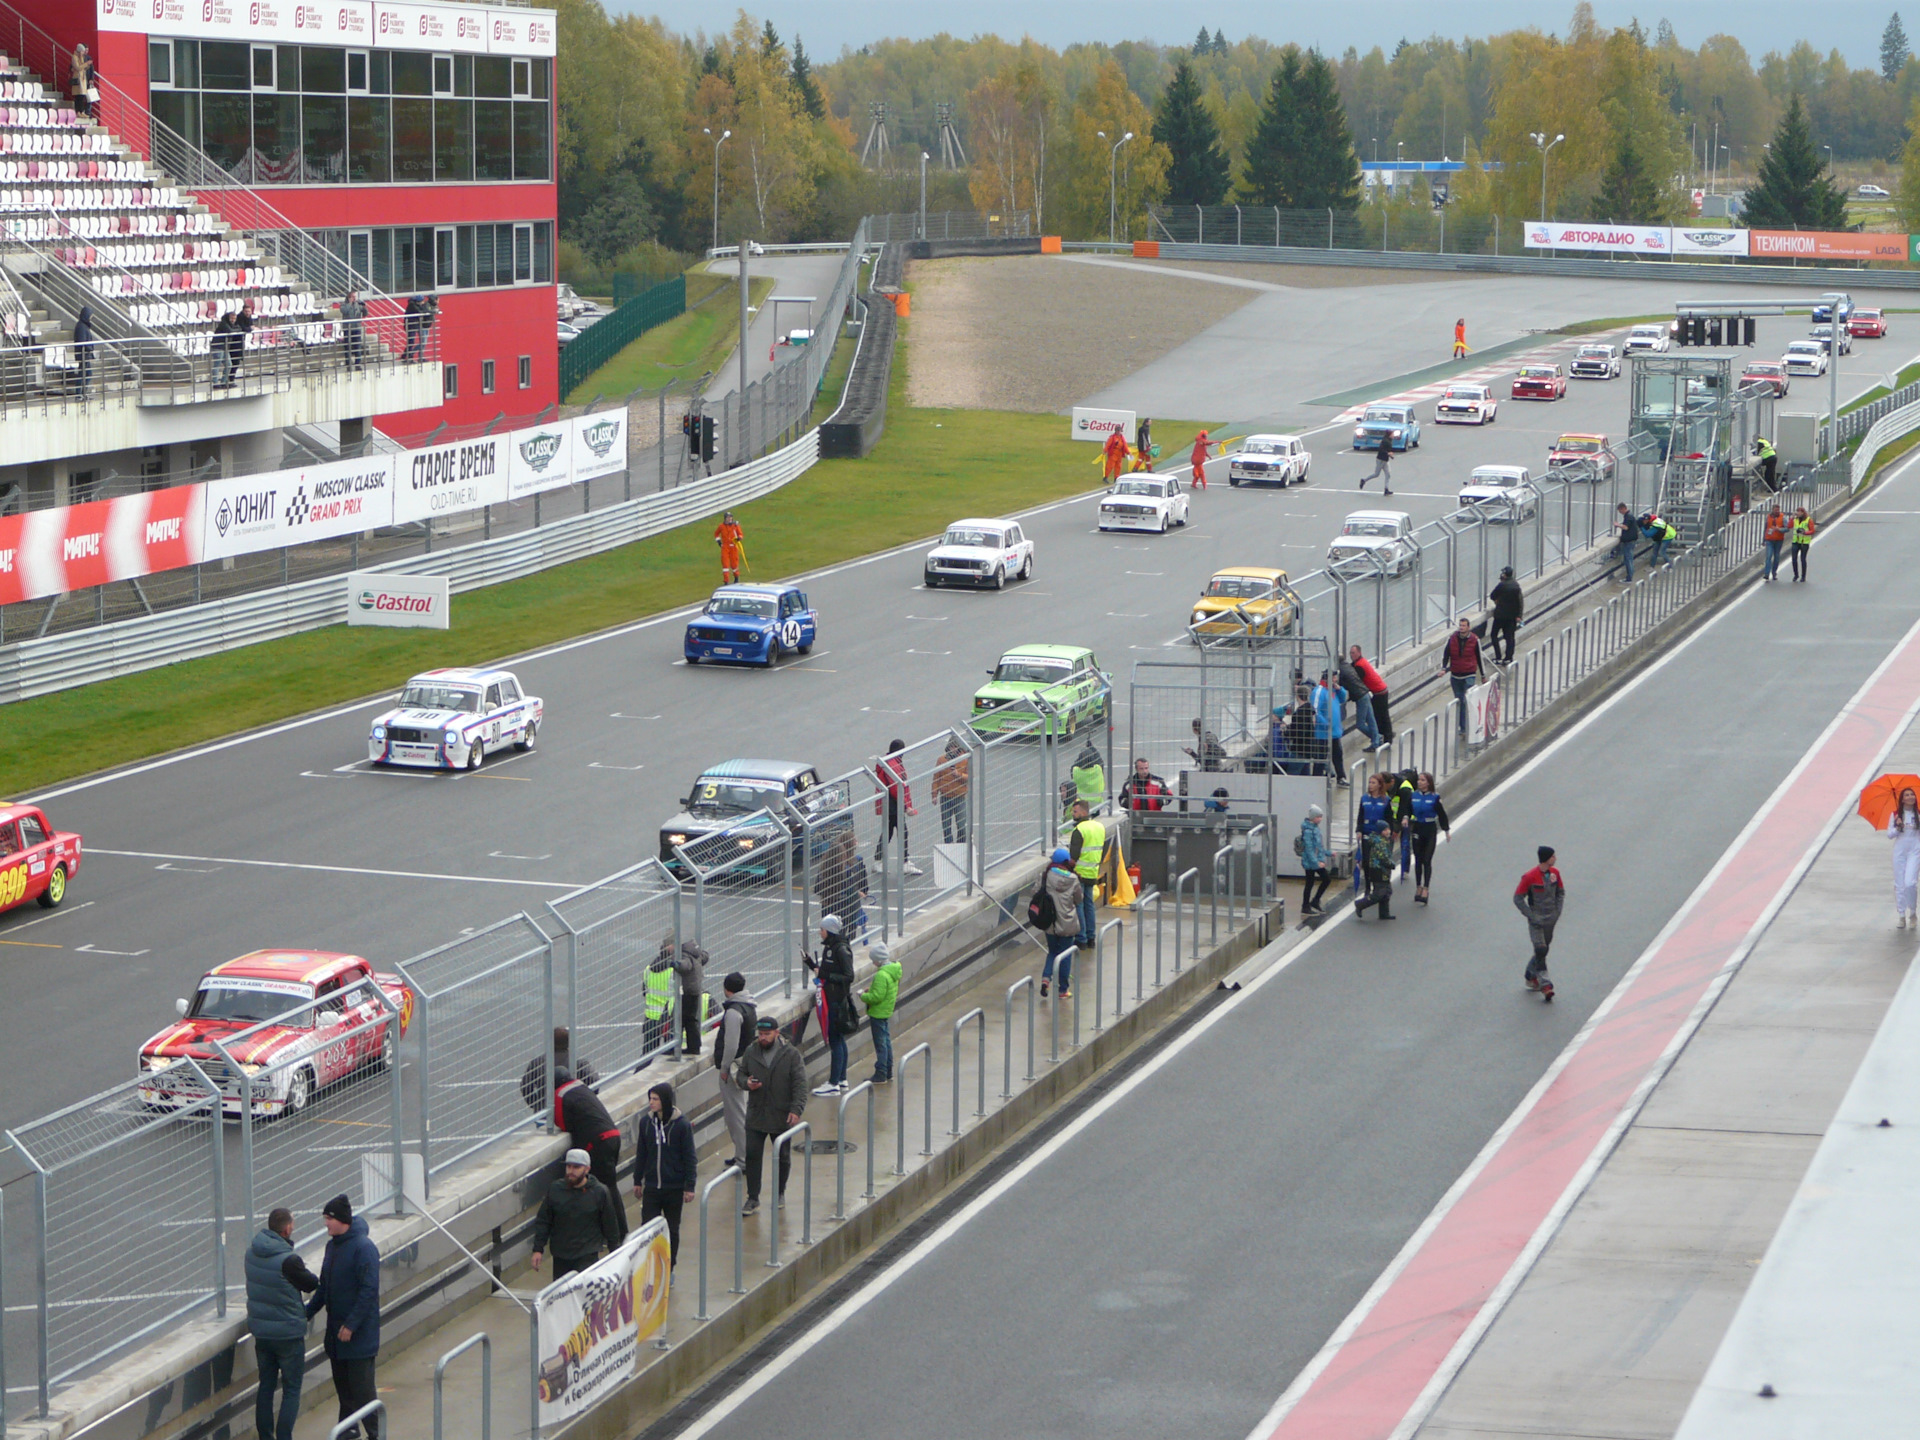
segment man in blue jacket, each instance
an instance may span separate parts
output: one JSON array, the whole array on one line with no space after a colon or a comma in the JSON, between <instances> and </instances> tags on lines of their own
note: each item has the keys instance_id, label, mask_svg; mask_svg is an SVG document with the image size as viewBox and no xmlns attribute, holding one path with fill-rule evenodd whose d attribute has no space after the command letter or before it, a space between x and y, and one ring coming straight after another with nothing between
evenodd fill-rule
<instances>
[{"instance_id":1,"label":"man in blue jacket","mask_svg":"<svg viewBox=\"0 0 1920 1440\"><path fill-rule=\"evenodd\" d=\"M256 1427L259 1440L292 1440L300 1407L309 1319L303 1294L317 1291L320 1285L291 1243L295 1223L291 1210L280 1206L269 1213L266 1227L253 1238L245 1257L248 1326L254 1338L258 1376L256 1400ZM274 1404L276 1388L281 1396L277 1422Z\"/></svg>"},{"instance_id":2,"label":"man in blue jacket","mask_svg":"<svg viewBox=\"0 0 1920 1440\"><path fill-rule=\"evenodd\" d=\"M369 1235L366 1219L354 1216L349 1197L343 1193L328 1200L321 1213L330 1238L324 1255L318 1291L305 1303L308 1318L325 1308L324 1347L329 1360L338 1401L338 1417L341 1421L376 1399L375 1364L379 1346L379 1289L380 1255ZM379 1440L377 1419L369 1416L366 1425L367 1440ZM348 1440L357 1440L357 1430L348 1432Z\"/></svg>"}]
</instances>

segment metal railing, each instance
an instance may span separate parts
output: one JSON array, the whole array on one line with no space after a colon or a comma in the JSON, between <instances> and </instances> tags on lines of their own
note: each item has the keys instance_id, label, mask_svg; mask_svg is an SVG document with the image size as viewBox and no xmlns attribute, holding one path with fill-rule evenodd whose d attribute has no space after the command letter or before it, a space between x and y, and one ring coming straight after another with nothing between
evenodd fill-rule
<instances>
[{"instance_id":1,"label":"metal railing","mask_svg":"<svg viewBox=\"0 0 1920 1440\"><path fill-rule=\"evenodd\" d=\"M433 1392L434 1396L433 1427L434 1440L444 1440L444 1373L455 1359L476 1346L481 1349L480 1425L479 1440L491 1440L491 1340L487 1332L480 1332L443 1354L436 1362L433 1373Z\"/></svg>"},{"instance_id":2,"label":"metal railing","mask_svg":"<svg viewBox=\"0 0 1920 1440\"><path fill-rule=\"evenodd\" d=\"M656 284L629 299L584 330L559 353L559 393L564 399L598 368L644 332L686 312L686 276L680 275Z\"/></svg>"},{"instance_id":3,"label":"metal railing","mask_svg":"<svg viewBox=\"0 0 1920 1440\"><path fill-rule=\"evenodd\" d=\"M895 213L870 217L870 243L882 244L923 239L933 240L999 238L1029 238L1034 234L1031 210L1018 210L997 214L975 211L933 211L926 215L923 235L919 212Z\"/></svg>"}]
</instances>

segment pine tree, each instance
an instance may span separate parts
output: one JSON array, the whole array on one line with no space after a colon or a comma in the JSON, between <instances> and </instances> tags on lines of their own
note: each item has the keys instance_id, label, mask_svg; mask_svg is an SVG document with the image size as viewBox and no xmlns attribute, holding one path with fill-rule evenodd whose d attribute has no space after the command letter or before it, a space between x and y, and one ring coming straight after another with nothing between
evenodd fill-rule
<instances>
[{"instance_id":1,"label":"pine tree","mask_svg":"<svg viewBox=\"0 0 1920 1440\"><path fill-rule=\"evenodd\" d=\"M1301 144L1299 111L1301 71L1297 50L1286 49L1273 73L1254 132L1247 142L1241 190L1248 199L1261 205L1294 208Z\"/></svg>"},{"instance_id":2,"label":"pine tree","mask_svg":"<svg viewBox=\"0 0 1920 1440\"><path fill-rule=\"evenodd\" d=\"M761 40L761 49L763 57L771 57L781 49L781 40L770 19L764 22Z\"/></svg>"},{"instance_id":3,"label":"pine tree","mask_svg":"<svg viewBox=\"0 0 1920 1440\"><path fill-rule=\"evenodd\" d=\"M818 85L811 74L811 66L800 37L796 34L791 65L791 77L793 86L803 108L812 120L823 120L825 113L824 101Z\"/></svg>"},{"instance_id":4,"label":"pine tree","mask_svg":"<svg viewBox=\"0 0 1920 1440\"><path fill-rule=\"evenodd\" d=\"M1360 191L1358 162L1344 104L1340 96L1332 66L1317 50L1308 54L1297 85L1299 138L1301 150L1293 203L1298 207L1350 211L1358 208Z\"/></svg>"},{"instance_id":5,"label":"pine tree","mask_svg":"<svg viewBox=\"0 0 1920 1440\"><path fill-rule=\"evenodd\" d=\"M1229 53L1230 48L1221 30L1216 28L1212 37L1211 48L1213 53L1223 55Z\"/></svg>"},{"instance_id":6,"label":"pine tree","mask_svg":"<svg viewBox=\"0 0 1920 1440\"><path fill-rule=\"evenodd\" d=\"M1211 52L1212 44L1210 35L1206 27L1202 24L1192 47L1192 54L1196 56L1206 55Z\"/></svg>"},{"instance_id":7,"label":"pine tree","mask_svg":"<svg viewBox=\"0 0 1920 1440\"><path fill-rule=\"evenodd\" d=\"M1603 175L1600 189L1592 204L1591 218L1615 224L1656 224L1667 216L1667 195L1629 133L1623 133Z\"/></svg>"},{"instance_id":8,"label":"pine tree","mask_svg":"<svg viewBox=\"0 0 1920 1440\"><path fill-rule=\"evenodd\" d=\"M1909 42L1898 13L1894 11L1883 33L1880 48L1880 67L1883 77L1890 83L1896 81L1907 60L1909 52Z\"/></svg>"},{"instance_id":9,"label":"pine tree","mask_svg":"<svg viewBox=\"0 0 1920 1440\"><path fill-rule=\"evenodd\" d=\"M1230 182L1230 162L1221 142L1217 123L1202 99L1200 88L1187 58L1177 60L1174 75L1161 97L1152 122L1152 138L1167 149L1171 157L1166 184L1165 204L1182 206L1221 204Z\"/></svg>"},{"instance_id":10,"label":"pine tree","mask_svg":"<svg viewBox=\"0 0 1920 1440\"><path fill-rule=\"evenodd\" d=\"M1842 230L1848 228L1844 192L1824 171L1823 162L1813 143L1801 95L1795 90L1759 168L1759 184L1746 195L1742 208L1742 221L1755 229Z\"/></svg>"}]
</instances>

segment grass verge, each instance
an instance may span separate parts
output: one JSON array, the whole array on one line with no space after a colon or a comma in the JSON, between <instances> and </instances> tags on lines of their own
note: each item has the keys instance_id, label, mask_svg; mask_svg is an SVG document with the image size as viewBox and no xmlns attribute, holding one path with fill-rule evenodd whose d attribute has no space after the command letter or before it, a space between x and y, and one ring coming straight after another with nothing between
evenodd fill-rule
<instances>
[{"instance_id":1,"label":"grass verge","mask_svg":"<svg viewBox=\"0 0 1920 1440\"><path fill-rule=\"evenodd\" d=\"M656 390L675 380L693 380L716 369L732 350L738 334L737 306L726 302L737 293L737 284L726 277L696 271L687 273L687 310L681 315L642 334L585 379L566 398L566 404L587 404L596 396L621 396L640 389ZM750 303L757 307L772 293L773 277L749 278Z\"/></svg>"},{"instance_id":2,"label":"grass verge","mask_svg":"<svg viewBox=\"0 0 1920 1440\"><path fill-rule=\"evenodd\" d=\"M1841 406L1841 413L1845 415L1893 392L1883 385L1877 385L1850 402ZM1920 361L1905 367L1894 376L1897 382L1896 389L1902 388L1920 378Z\"/></svg>"}]
</instances>

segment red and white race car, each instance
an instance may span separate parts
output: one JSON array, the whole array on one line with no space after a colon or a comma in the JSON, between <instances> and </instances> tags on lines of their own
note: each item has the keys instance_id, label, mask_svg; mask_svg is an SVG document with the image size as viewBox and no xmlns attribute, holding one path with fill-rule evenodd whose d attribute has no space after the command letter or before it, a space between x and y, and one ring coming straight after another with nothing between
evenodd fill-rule
<instances>
[{"instance_id":1,"label":"red and white race car","mask_svg":"<svg viewBox=\"0 0 1920 1440\"><path fill-rule=\"evenodd\" d=\"M367 960L351 955L322 952L255 951L213 968L204 976L193 999L175 1001L181 1020L152 1037L139 1050L141 1075L157 1076L187 1057L196 1061L221 1088L225 1115L239 1116L244 1085L213 1045L217 1040L252 1083L252 1111L257 1118L296 1114L328 1088L365 1069L388 1070L412 1017L414 996L400 975L375 972ZM156 1083L142 1083L139 1096L148 1107L178 1109L200 1097ZM392 1011L375 996L376 988L392 1003Z\"/></svg>"},{"instance_id":2,"label":"red and white race car","mask_svg":"<svg viewBox=\"0 0 1920 1440\"><path fill-rule=\"evenodd\" d=\"M81 866L82 842L79 834L54 831L41 809L32 805L0 805L0 912L37 898L42 907L53 909L63 902L69 882Z\"/></svg>"},{"instance_id":3,"label":"red and white race car","mask_svg":"<svg viewBox=\"0 0 1920 1440\"><path fill-rule=\"evenodd\" d=\"M1559 363L1522 365L1511 386L1511 399L1557 401L1565 396L1567 388L1566 373Z\"/></svg>"}]
</instances>

